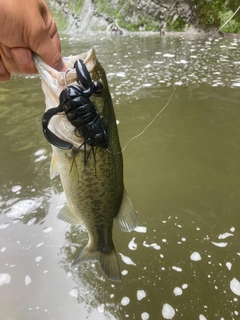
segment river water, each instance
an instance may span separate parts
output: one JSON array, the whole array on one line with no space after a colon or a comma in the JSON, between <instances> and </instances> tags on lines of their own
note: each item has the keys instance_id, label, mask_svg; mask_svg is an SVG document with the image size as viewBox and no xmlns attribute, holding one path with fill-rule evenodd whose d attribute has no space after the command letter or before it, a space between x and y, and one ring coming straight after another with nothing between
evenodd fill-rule
<instances>
[{"instance_id":1,"label":"river water","mask_svg":"<svg viewBox=\"0 0 240 320\"><path fill-rule=\"evenodd\" d=\"M41 118L45 108L39 76L15 77L10 81L0 85L0 187L0 308L1 320L43 320L164 319L204 320L239 319L240 273L240 200L239 191L240 169L240 41L236 39L217 39L212 41L184 36L168 36L160 39L158 35L138 35L115 38L101 35L73 38L62 34L63 55L82 53L93 46L100 61L106 70L113 99L122 147L133 137L139 134L172 97L168 105L142 135L132 141L123 152L126 188L139 213L139 229L130 233L123 233L114 225L114 242L119 255L123 278L121 283L114 283L104 278L97 264L82 265L77 271L71 267L71 263L87 241L87 235L82 227L68 225L55 218L65 200L59 179L50 180L49 171L51 147L44 138L41 129Z\"/></svg>"}]
</instances>

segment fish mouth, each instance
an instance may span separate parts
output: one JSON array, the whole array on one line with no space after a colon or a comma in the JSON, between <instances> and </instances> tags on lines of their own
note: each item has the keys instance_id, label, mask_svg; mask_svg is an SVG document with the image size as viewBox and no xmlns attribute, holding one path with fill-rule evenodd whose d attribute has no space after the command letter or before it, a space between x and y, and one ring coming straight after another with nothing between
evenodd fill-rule
<instances>
[{"instance_id":1,"label":"fish mouth","mask_svg":"<svg viewBox=\"0 0 240 320\"><path fill-rule=\"evenodd\" d=\"M52 90L60 92L65 87L74 82L78 80L76 70L74 67L75 60L81 59L86 66L89 73L93 73L97 60L95 50L92 48L86 52L82 53L78 55L66 57L63 60L65 65L68 70L65 72L59 72L48 65L36 54L34 54L34 62L38 71L42 78L45 83L52 83Z\"/></svg>"}]
</instances>

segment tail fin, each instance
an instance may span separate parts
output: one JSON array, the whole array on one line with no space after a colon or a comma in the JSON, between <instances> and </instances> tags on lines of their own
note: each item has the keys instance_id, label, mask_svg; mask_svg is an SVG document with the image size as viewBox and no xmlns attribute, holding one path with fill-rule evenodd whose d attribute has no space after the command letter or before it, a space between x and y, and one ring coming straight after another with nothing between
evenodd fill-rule
<instances>
[{"instance_id":1,"label":"tail fin","mask_svg":"<svg viewBox=\"0 0 240 320\"><path fill-rule=\"evenodd\" d=\"M89 250L88 246L86 246L81 252L80 254L75 260L72 265L75 266L92 261L96 261L99 262L101 268L105 274L108 279L115 281L121 281L121 276L119 264L116 252L114 247L111 252L97 252L95 251L93 252Z\"/></svg>"}]
</instances>

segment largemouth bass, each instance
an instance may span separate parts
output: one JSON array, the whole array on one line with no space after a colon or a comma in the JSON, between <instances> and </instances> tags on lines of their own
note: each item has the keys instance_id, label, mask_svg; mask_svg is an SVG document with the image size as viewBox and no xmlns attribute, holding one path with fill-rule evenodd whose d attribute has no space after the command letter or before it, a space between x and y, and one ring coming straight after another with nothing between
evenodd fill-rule
<instances>
[{"instance_id":1,"label":"largemouth bass","mask_svg":"<svg viewBox=\"0 0 240 320\"><path fill-rule=\"evenodd\" d=\"M76 60L81 59L87 68L92 80L101 83L101 92L97 94L92 94L89 99L95 104L100 115L108 120L109 136L108 148L84 146L84 139L76 133L76 129L68 120L64 113L53 116L49 124L49 129L58 137L72 144L72 149L65 150L52 146L53 151L49 177L53 178L59 174L66 197L67 203L61 210L58 217L68 223L75 224L84 224L87 230L89 238L88 243L73 263L74 266L91 261L97 261L105 274L110 280L120 281L121 277L119 264L112 237L113 222L114 218L122 231L129 232L137 226L137 216L136 211L124 187L123 176L123 161L116 122L111 96L109 90L105 71L97 59L95 52L92 48L88 52L75 56L64 58L67 69L73 70L67 73L58 72L47 65L37 56L34 57L36 66L41 76L43 90L46 100L46 110L58 107L60 94L67 85L76 83L76 72L73 67Z\"/></svg>"}]
</instances>

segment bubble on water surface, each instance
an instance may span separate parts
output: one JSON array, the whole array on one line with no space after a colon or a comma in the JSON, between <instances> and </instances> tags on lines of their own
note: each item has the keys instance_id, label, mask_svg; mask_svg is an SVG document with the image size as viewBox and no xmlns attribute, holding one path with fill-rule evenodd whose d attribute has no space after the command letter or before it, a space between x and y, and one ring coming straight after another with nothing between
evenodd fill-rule
<instances>
[{"instance_id":1,"label":"bubble on water surface","mask_svg":"<svg viewBox=\"0 0 240 320\"><path fill-rule=\"evenodd\" d=\"M223 234L220 234L218 237L218 239L224 239L228 237L233 236L233 234L227 232Z\"/></svg>"},{"instance_id":2,"label":"bubble on water surface","mask_svg":"<svg viewBox=\"0 0 240 320\"><path fill-rule=\"evenodd\" d=\"M46 159L47 158L46 151L47 150L41 149L40 149L34 153L34 156L39 157L35 159L34 162L39 162Z\"/></svg>"},{"instance_id":3,"label":"bubble on water surface","mask_svg":"<svg viewBox=\"0 0 240 320\"><path fill-rule=\"evenodd\" d=\"M36 262L40 262L42 259L42 257L40 256L36 257L35 260Z\"/></svg>"},{"instance_id":4,"label":"bubble on water surface","mask_svg":"<svg viewBox=\"0 0 240 320\"><path fill-rule=\"evenodd\" d=\"M239 296L240 296L240 282L235 278L233 278L230 283L230 288L234 294L235 294Z\"/></svg>"},{"instance_id":5,"label":"bubble on water surface","mask_svg":"<svg viewBox=\"0 0 240 320\"><path fill-rule=\"evenodd\" d=\"M17 186L13 186L11 189L11 191L15 193L21 190L23 188L19 185L15 185Z\"/></svg>"},{"instance_id":6,"label":"bubble on water surface","mask_svg":"<svg viewBox=\"0 0 240 320\"><path fill-rule=\"evenodd\" d=\"M226 247L228 243L227 242L223 242L217 243L219 242L213 242L212 240L212 244L219 247Z\"/></svg>"},{"instance_id":7,"label":"bubble on water surface","mask_svg":"<svg viewBox=\"0 0 240 320\"><path fill-rule=\"evenodd\" d=\"M52 227L45 227L43 230L44 233L48 233L52 231L53 230Z\"/></svg>"},{"instance_id":8,"label":"bubble on water surface","mask_svg":"<svg viewBox=\"0 0 240 320\"><path fill-rule=\"evenodd\" d=\"M137 293L137 298L139 301L146 297L146 292L143 290L138 290Z\"/></svg>"},{"instance_id":9,"label":"bubble on water surface","mask_svg":"<svg viewBox=\"0 0 240 320\"><path fill-rule=\"evenodd\" d=\"M36 217L34 217L27 222L27 223L29 226L33 224L36 220Z\"/></svg>"},{"instance_id":10,"label":"bubble on water surface","mask_svg":"<svg viewBox=\"0 0 240 320\"><path fill-rule=\"evenodd\" d=\"M201 255L197 252L193 252L190 257L191 260L194 261L200 261L201 259Z\"/></svg>"},{"instance_id":11,"label":"bubble on water surface","mask_svg":"<svg viewBox=\"0 0 240 320\"><path fill-rule=\"evenodd\" d=\"M172 269L178 272L182 272L182 268L176 266L172 266Z\"/></svg>"},{"instance_id":12,"label":"bubble on water surface","mask_svg":"<svg viewBox=\"0 0 240 320\"><path fill-rule=\"evenodd\" d=\"M127 270L123 270L121 273L123 274L121 275L127 275L128 273L128 271Z\"/></svg>"},{"instance_id":13,"label":"bubble on water surface","mask_svg":"<svg viewBox=\"0 0 240 320\"><path fill-rule=\"evenodd\" d=\"M39 156L45 154L46 153L45 149L41 149L37 150L34 154L35 156Z\"/></svg>"},{"instance_id":14,"label":"bubble on water surface","mask_svg":"<svg viewBox=\"0 0 240 320\"><path fill-rule=\"evenodd\" d=\"M173 318L175 315L175 311L173 307L167 303L163 305L162 314L162 315L164 318L165 319L173 319Z\"/></svg>"},{"instance_id":15,"label":"bubble on water surface","mask_svg":"<svg viewBox=\"0 0 240 320\"><path fill-rule=\"evenodd\" d=\"M2 247L4 248L1 248L0 252L2 252L2 253L6 251L6 247Z\"/></svg>"},{"instance_id":16,"label":"bubble on water surface","mask_svg":"<svg viewBox=\"0 0 240 320\"><path fill-rule=\"evenodd\" d=\"M45 243L43 242L42 242L38 244L37 243L36 247L40 247Z\"/></svg>"},{"instance_id":17,"label":"bubble on water surface","mask_svg":"<svg viewBox=\"0 0 240 320\"><path fill-rule=\"evenodd\" d=\"M119 253L124 263L128 265L132 265L136 266L136 264L131 260L132 259L128 257L123 255L124 254Z\"/></svg>"},{"instance_id":18,"label":"bubble on water surface","mask_svg":"<svg viewBox=\"0 0 240 320\"><path fill-rule=\"evenodd\" d=\"M128 305L130 303L130 299L127 297L123 297L121 301L121 304L124 306Z\"/></svg>"},{"instance_id":19,"label":"bubble on water surface","mask_svg":"<svg viewBox=\"0 0 240 320\"><path fill-rule=\"evenodd\" d=\"M28 274L25 278L25 285L28 286L32 281L29 275Z\"/></svg>"},{"instance_id":20,"label":"bubble on water surface","mask_svg":"<svg viewBox=\"0 0 240 320\"><path fill-rule=\"evenodd\" d=\"M141 319L144 320L148 320L149 318L149 314L147 312L143 312L141 315Z\"/></svg>"},{"instance_id":21,"label":"bubble on water surface","mask_svg":"<svg viewBox=\"0 0 240 320\"><path fill-rule=\"evenodd\" d=\"M38 198L33 198L31 199L21 200L13 204L10 209L6 212L6 214L9 218L13 218L16 219L28 214L39 207L41 206L42 200Z\"/></svg>"},{"instance_id":22,"label":"bubble on water surface","mask_svg":"<svg viewBox=\"0 0 240 320\"><path fill-rule=\"evenodd\" d=\"M182 295L183 292L181 288L179 287L175 287L173 291L174 295L177 296Z\"/></svg>"},{"instance_id":23,"label":"bubble on water surface","mask_svg":"<svg viewBox=\"0 0 240 320\"><path fill-rule=\"evenodd\" d=\"M228 262L226 262L226 267L227 265L228 270L231 270L232 266L232 263Z\"/></svg>"},{"instance_id":24,"label":"bubble on water surface","mask_svg":"<svg viewBox=\"0 0 240 320\"><path fill-rule=\"evenodd\" d=\"M142 233L146 233L147 229L147 228L143 226L139 226L134 229L136 232Z\"/></svg>"},{"instance_id":25,"label":"bubble on water surface","mask_svg":"<svg viewBox=\"0 0 240 320\"><path fill-rule=\"evenodd\" d=\"M5 224L0 224L0 229L4 229L8 227L9 225L9 223L3 223Z\"/></svg>"},{"instance_id":26,"label":"bubble on water surface","mask_svg":"<svg viewBox=\"0 0 240 320\"><path fill-rule=\"evenodd\" d=\"M188 288L188 284L183 284L182 287L182 289L184 289Z\"/></svg>"},{"instance_id":27,"label":"bubble on water surface","mask_svg":"<svg viewBox=\"0 0 240 320\"><path fill-rule=\"evenodd\" d=\"M73 289L69 292L69 295L75 298L79 297L78 296L78 289L75 288Z\"/></svg>"},{"instance_id":28,"label":"bubble on water surface","mask_svg":"<svg viewBox=\"0 0 240 320\"><path fill-rule=\"evenodd\" d=\"M136 250L137 248L137 244L133 241L135 241L135 237L129 242L128 247L130 250Z\"/></svg>"},{"instance_id":29,"label":"bubble on water surface","mask_svg":"<svg viewBox=\"0 0 240 320\"><path fill-rule=\"evenodd\" d=\"M11 276L10 275L6 273L2 273L1 275L0 273L0 287L5 284L9 284L11 280Z\"/></svg>"},{"instance_id":30,"label":"bubble on water surface","mask_svg":"<svg viewBox=\"0 0 240 320\"><path fill-rule=\"evenodd\" d=\"M167 57L172 58L176 56L173 54L166 53L162 56L165 57Z\"/></svg>"},{"instance_id":31,"label":"bubble on water surface","mask_svg":"<svg viewBox=\"0 0 240 320\"><path fill-rule=\"evenodd\" d=\"M98 306L98 308L97 308L100 313L104 313L105 309L104 304L100 304L102 305Z\"/></svg>"},{"instance_id":32,"label":"bubble on water surface","mask_svg":"<svg viewBox=\"0 0 240 320\"><path fill-rule=\"evenodd\" d=\"M204 315L200 314L199 316L199 320L207 320L207 319Z\"/></svg>"}]
</instances>

